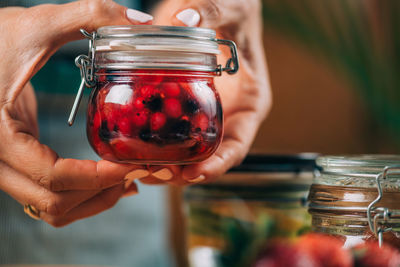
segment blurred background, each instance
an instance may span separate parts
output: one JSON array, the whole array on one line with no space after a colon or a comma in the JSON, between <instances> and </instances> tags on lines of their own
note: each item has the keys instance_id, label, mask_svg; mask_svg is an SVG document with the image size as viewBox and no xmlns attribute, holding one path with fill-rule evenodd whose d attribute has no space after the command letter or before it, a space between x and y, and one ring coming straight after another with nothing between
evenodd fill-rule
<instances>
[{"instance_id":1,"label":"blurred background","mask_svg":"<svg viewBox=\"0 0 400 267\"><path fill-rule=\"evenodd\" d=\"M285 154L312 152L327 154L382 153L398 153L400 146L400 89L400 20L399 16L400 2L396 0L381 1L377 0L263 0L264 41L273 94L273 107L268 117L262 125L252 148L252 153ZM59 240L55 234L85 231L99 239L98 244L110 242L124 242L127 250L119 253L126 256L125 263L133 262L138 266L174 266L173 247L179 247L183 238L180 231L170 231L168 226L181 224L180 201L180 189L168 190L164 187L139 186L141 193L133 198L122 200L115 208L85 222L78 222L64 228L56 230L36 222L23 222L37 228L50 252ZM66 122L80 79L79 71L74 64L74 59L78 54L87 53L87 41L80 41L64 47L51 58L48 63L32 80L39 102L39 121L42 141L52 147L63 157L88 158L97 158L86 140L85 121L86 100L82 101L78 117L73 127L69 128ZM61 255L68 263L113 265L114 260L100 254L94 261L92 253L85 258L73 258L76 247L67 248L60 254L55 254L53 262ZM129 7L149 12L157 1L123 0L116 1ZM133 215L126 221L115 220L114 224L90 224L90 220L106 221L127 210ZM2 0L0 6L15 5L29 6L51 1L9 1ZM11 240L12 235L24 236L19 227L7 233L0 232L0 240ZM15 255L15 262L25 255L27 260L33 257L29 252L6 251L0 252ZM26 218L18 204L14 203L15 207L8 207L10 211L19 210L17 216ZM99 232L109 232L109 241L95 236ZM0 203L8 198L4 193L0 193ZM30 241L34 245L38 237L33 237ZM77 247L82 246L78 238L75 243ZM164 205L168 197L171 205ZM37 256L34 263L42 263ZM173 221L169 223L170 210ZM114 244L110 243L106 246L112 248ZM121 231L128 228L131 232ZM60 3L67 1L52 1Z\"/></svg>"}]
</instances>

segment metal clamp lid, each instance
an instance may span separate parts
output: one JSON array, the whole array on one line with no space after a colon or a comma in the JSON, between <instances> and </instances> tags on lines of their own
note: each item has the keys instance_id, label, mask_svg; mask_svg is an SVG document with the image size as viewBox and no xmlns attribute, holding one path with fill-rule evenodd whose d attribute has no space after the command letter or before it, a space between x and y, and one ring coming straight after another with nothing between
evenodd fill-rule
<instances>
[{"instance_id":1,"label":"metal clamp lid","mask_svg":"<svg viewBox=\"0 0 400 267\"><path fill-rule=\"evenodd\" d=\"M400 165L395 166L388 166L384 168L383 172L379 173L376 177L376 182L378 191L378 195L376 199L370 203L367 209L367 214L368 222L370 229L378 238L379 246L381 246L383 241L383 233L386 232L393 231L392 227L386 228L382 226L378 220L385 222L387 222L395 216L400 216L400 210L391 210L385 207L375 207L376 204L382 199L383 193L381 182L381 180L385 180L389 175L400 175ZM373 217L372 213L376 214Z\"/></svg>"},{"instance_id":2,"label":"metal clamp lid","mask_svg":"<svg viewBox=\"0 0 400 267\"><path fill-rule=\"evenodd\" d=\"M71 111L68 121L69 126L72 126L76 116L77 112L83 93L84 87L90 88L94 87L96 83L94 72L95 68L95 57L97 32L95 31L91 34L81 28L81 33L87 38L89 39L89 51L88 55L79 55L75 60L76 66L80 68L80 71L82 79L73 105ZM230 74L235 74L239 68L239 64L236 45L233 41L221 39L197 37L179 36L185 38L201 40L208 40L213 41L221 45L227 45L230 49L231 57L227 61L224 67L220 64L213 70L212 70L216 75L221 76L224 71ZM146 34L146 36L153 36L150 34ZM157 35L153 35L156 37Z\"/></svg>"}]
</instances>

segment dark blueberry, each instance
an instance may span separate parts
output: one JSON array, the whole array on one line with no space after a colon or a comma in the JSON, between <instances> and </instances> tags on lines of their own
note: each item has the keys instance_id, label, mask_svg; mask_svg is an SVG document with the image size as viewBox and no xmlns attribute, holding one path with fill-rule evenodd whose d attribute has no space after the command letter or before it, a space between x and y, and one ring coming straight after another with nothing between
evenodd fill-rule
<instances>
[{"instance_id":1,"label":"dark blueberry","mask_svg":"<svg viewBox=\"0 0 400 267\"><path fill-rule=\"evenodd\" d=\"M151 100L146 101L146 105L148 109L149 109L153 112L161 111L162 107L162 100L160 96L153 96L149 99Z\"/></svg>"},{"instance_id":2,"label":"dark blueberry","mask_svg":"<svg viewBox=\"0 0 400 267\"><path fill-rule=\"evenodd\" d=\"M191 124L189 121L185 120L177 120L173 125L173 129L172 129L175 134L181 135L184 137L188 135L189 135L190 130L191 126Z\"/></svg>"},{"instance_id":3,"label":"dark blueberry","mask_svg":"<svg viewBox=\"0 0 400 267\"><path fill-rule=\"evenodd\" d=\"M102 121L101 126L99 129L98 134L101 140L107 142L112 138L112 135L109 130L108 127L107 121Z\"/></svg>"},{"instance_id":4,"label":"dark blueberry","mask_svg":"<svg viewBox=\"0 0 400 267\"><path fill-rule=\"evenodd\" d=\"M198 104L195 100L191 99L190 99L184 103L183 108L185 112L185 113L189 114L193 114L197 112L199 110L199 106Z\"/></svg>"},{"instance_id":5,"label":"dark blueberry","mask_svg":"<svg viewBox=\"0 0 400 267\"><path fill-rule=\"evenodd\" d=\"M152 136L150 129L146 128L142 129L139 133L139 135L140 139L141 139L146 142L151 141L149 140L153 137Z\"/></svg>"}]
</instances>

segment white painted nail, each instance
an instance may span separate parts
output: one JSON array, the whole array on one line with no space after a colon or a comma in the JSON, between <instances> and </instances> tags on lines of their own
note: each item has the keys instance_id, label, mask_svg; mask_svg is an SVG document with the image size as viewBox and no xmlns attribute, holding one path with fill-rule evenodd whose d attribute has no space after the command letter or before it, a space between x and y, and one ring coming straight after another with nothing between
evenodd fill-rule
<instances>
[{"instance_id":1,"label":"white painted nail","mask_svg":"<svg viewBox=\"0 0 400 267\"><path fill-rule=\"evenodd\" d=\"M147 176L149 176L150 172L148 170L142 169L136 169L128 173L125 177L126 179L131 180L143 178Z\"/></svg>"},{"instance_id":2,"label":"white painted nail","mask_svg":"<svg viewBox=\"0 0 400 267\"><path fill-rule=\"evenodd\" d=\"M153 176L161 180L168 181L166 180L171 180L173 178L173 174L168 168L164 168L152 173L152 177Z\"/></svg>"},{"instance_id":3,"label":"white painted nail","mask_svg":"<svg viewBox=\"0 0 400 267\"><path fill-rule=\"evenodd\" d=\"M203 175L201 175L197 177L192 179L188 179L189 182L194 183L195 183L205 180L206 177Z\"/></svg>"},{"instance_id":4,"label":"white painted nail","mask_svg":"<svg viewBox=\"0 0 400 267\"><path fill-rule=\"evenodd\" d=\"M149 21L153 20L153 16L152 16L148 14L137 10L132 9L128 9L127 8L126 13L128 19L133 21L137 21L141 23L145 23Z\"/></svg>"},{"instance_id":5,"label":"white painted nail","mask_svg":"<svg viewBox=\"0 0 400 267\"><path fill-rule=\"evenodd\" d=\"M188 26L191 27L197 26L200 20L200 14L195 10L191 8L187 8L189 9L186 9L177 14L176 17L178 19L183 23Z\"/></svg>"}]
</instances>

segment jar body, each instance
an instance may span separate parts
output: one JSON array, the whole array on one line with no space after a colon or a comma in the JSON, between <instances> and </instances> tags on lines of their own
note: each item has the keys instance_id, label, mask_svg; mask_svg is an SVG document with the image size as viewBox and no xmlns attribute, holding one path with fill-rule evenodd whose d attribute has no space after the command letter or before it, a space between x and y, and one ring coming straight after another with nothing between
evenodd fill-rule
<instances>
[{"instance_id":1,"label":"jar body","mask_svg":"<svg viewBox=\"0 0 400 267\"><path fill-rule=\"evenodd\" d=\"M336 236L343 240L344 247L349 248L367 241L379 239L370 226L367 211L370 204L378 198L377 177L386 166L391 166L399 162L400 157L390 158L377 155L371 156L363 155L349 158L345 157L325 157L317 159L317 164L322 168L322 172L316 176L310 189L309 198L309 211L312 217L312 231L317 232L324 233ZM400 208L400 200L399 181L398 177L389 177L382 180L381 184L382 192L382 196L380 200L376 202L371 210L371 218L373 219L376 215L381 216L376 221L378 228L385 231L382 236L382 241L400 249L400 218L393 216L386 218L379 215L383 208L393 211Z\"/></svg>"},{"instance_id":2,"label":"jar body","mask_svg":"<svg viewBox=\"0 0 400 267\"><path fill-rule=\"evenodd\" d=\"M117 162L145 164L187 164L204 160L210 156L216 149L221 141L223 130L223 118L220 98L214 86L212 73L189 71L133 70L117 70L98 69L97 74L98 80L96 88L92 92L89 102L87 117L87 134L91 145L98 155L104 159Z\"/></svg>"}]
</instances>

